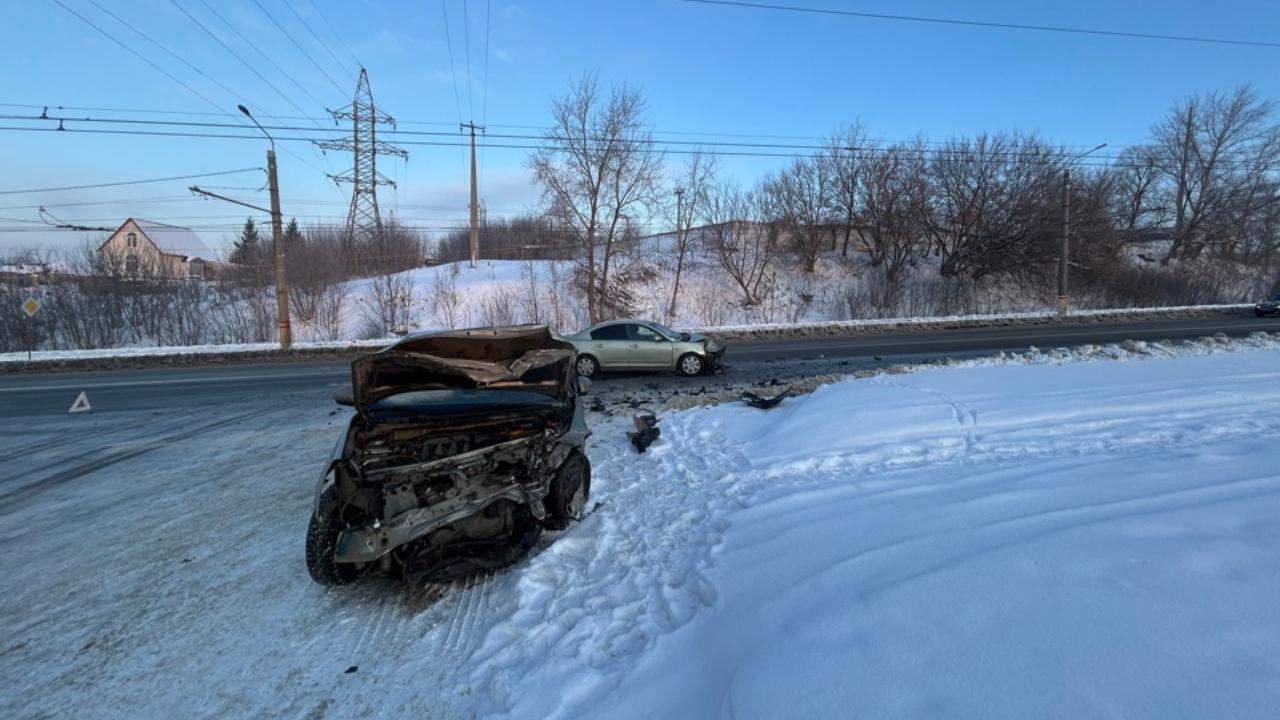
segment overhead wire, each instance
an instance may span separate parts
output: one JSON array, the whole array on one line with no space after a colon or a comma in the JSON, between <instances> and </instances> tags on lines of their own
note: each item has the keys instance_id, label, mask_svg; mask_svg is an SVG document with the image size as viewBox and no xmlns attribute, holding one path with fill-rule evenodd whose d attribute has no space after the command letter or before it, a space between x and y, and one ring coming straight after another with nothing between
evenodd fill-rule
<instances>
[{"instance_id":1,"label":"overhead wire","mask_svg":"<svg viewBox=\"0 0 1280 720\"><path fill-rule=\"evenodd\" d=\"M470 51L469 15L468 6L466 0L462 0L462 11L464 26L464 44L466 64L466 73L469 102L469 114L468 121L474 122L473 76Z\"/></svg>"},{"instance_id":2,"label":"overhead wire","mask_svg":"<svg viewBox=\"0 0 1280 720\"><path fill-rule=\"evenodd\" d=\"M245 44L253 50L280 75L287 79L304 94L323 109L327 105L313 94L290 73L286 71L261 49L258 43L254 43L247 37L233 24L216 9L205 0L198 0L206 9L211 14Z\"/></svg>"},{"instance_id":3,"label":"overhead wire","mask_svg":"<svg viewBox=\"0 0 1280 720\"><path fill-rule=\"evenodd\" d=\"M293 34L284 28L264 6L257 0L252 0L259 9L306 59L333 85L340 95L345 91L342 88L332 77L297 41Z\"/></svg>"},{"instance_id":4,"label":"overhead wire","mask_svg":"<svg viewBox=\"0 0 1280 720\"><path fill-rule=\"evenodd\" d=\"M46 132L187 138L260 140L261 135L251 134L203 133L199 132L174 132L143 130L120 130L93 128L75 128L23 127L3 126L0 131L29 132ZM829 157L821 153L733 151L704 148L690 149L666 149L666 154L689 155L696 154L738 157L806 158L815 157ZM569 148L547 145L484 142L484 146L495 149L516 150L565 150ZM398 145L433 147L470 147L467 141L454 141L397 140ZM1132 164L1119 161L1111 163L1080 161L1075 166L1108 167L1128 167ZM1060 161L1062 156L1027 152L1030 157L1043 157L1042 164L1052 164ZM277 142L295 141L300 142L313 142L314 138L303 136L273 136ZM949 154L964 154L971 151L960 149L954 151L925 149L920 153ZM858 152L856 156L865 158L874 157L879 150L867 149ZM988 154L992 156L1008 155L1008 152Z\"/></svg>"},{"instance_id":5,"label":"overhead wire","mask_svg":"<svg viewBox=\"0 0 1280 720\"><path fill-rule=\"evenodd\" d=\"M451 37L448 20L446 0L441 0L441 6L444 23L446 42L451 71L451 76L459 124L462 123L460 100L457 84L456 67L452 50Z\"/></svg>"},{"instance_id":6,"label":"overhead wire","mask_svg":"<svg viewBox=\"0 0 1280 720\"><path fill-rule=\"evenodd\" d=\"M735 0L681 0L688 3L752 9L906 22L1042 32L1119 38L1272 48L1280 48L1280 42L1247 40L1243 39L1085 28L1062 26L984 21L882 13L826 8L807 7Z\"/></svg>"},{"instance_id":7,"label":"overhead wire","mask_svg":"<svg viewBox=\"0 0 1280 720\"><path fill-rule=\"evenodd\" d=\"M146 114L192 116L225 116L226 112L182 111L112 107L19 103L0 103L0 107L19 107L32 109L49 108L133 114ZM666 130L655 128L649 132L655 136L672 135L702 137L756 138L787 140L808 140L823 143L826 139L823 135L805 135L758 133L741 133L707 130L700 131L680 130ZM457 127L458 121L432 121L397 118L397 125ZM489 123L485 122L486 127L543 131L540 135L528 137L545 137L546 125ZM291 115L255 113L256 118L279 120L301 120L312 121L329 119L306 115ZM671 141L657 139L658 144L676 144L699 145L712 144L705 140ZM950 140L920 140L927 145L946 145ZM1091 148L1093 144L1063 144L1062 147ZM877 141L884 143L915 143L916 138L904 141L883 140ZM1137 142L1112 143L1118 147L1142 144ZM779 143L758 143L759 146L778 147ZM402 133L414 132L406 130L396 130ZM454 135L458 133L449 132L440 134Z\"/></svg>"},{"instance_id":8,"label":"overhead wire","mask_svg":"<svg viewBox=\"0 0 1280 720\"><path fill-rule=\"evenodd\" d=\"M0 113L0 120L41 120L106 124L227 129L236 129L240 126L216 122L121 118L79 117L67 115L53 115L29 116ZM717 148L828 151L832 149L828 144L718 142L713 144ZM963 147L952 147L955 141L944 141L939 145L927 148L928 151L946 154L972 154L997 156L1037 154L1040 150L1002 150L994 149L979 151ZM665 148L677 147L704 148L709 144L695 141L639 138L627 141L637 145L650 145ZM441 131L424 131L388 129L383 134L396 137L456 137L456 133ZM501 140L524 140L544 143L554 138L544 135L501 133L487 133L485 138ZM295 125L265 124L264 128L275 131L315 132L312 128ZM892 146L877 143L860 146L856 150L863 153L884 152ZM1093 154L1094 159L1124 159L1129 156L1120 152L1113 154ZM717 150L714 154L748 154ZM792 153L778 156L795 157L801 154ZM489 147L503 147L493 143L484 143ZM587 138L596 142L603 138Z\"/></svg>"},{"instance_id":9,"label":"overhead wire","mask_svg":"<svg viewBox=\"0 0 1280 720\"><path fill-rule=\"evenodd\" d=\"M362 68L365 66L347 44L340 33L338 33L321 8L312 0L308 0L308 3L320 18L330 32L338 41L350 56L357 68Z\"/></svg>"},{"instance_id":10,"label":"overhead wire","mask_svg":"<svg viewBox=\"0 0 1280 720\"><path fill-rule=\"evenodd\" d=\"M262 167L253 167L231 170L156 178L65 186L61 186L13 190L0 190L0 195L27 194L33 193L88 189L153 183L221 176L251 172L266 172Z\"/></svg>"},{"instance_id":11,"label":"overhead wire","mask_svg":"<svg viewBox=\"0 0 1280 720\"><path fill-rule=\"evenodd\" d=\"M282 0L284 4L298 21L326 52L338 67L340 67L351 79L353 83L358 82L358 78L337 56L327 42L326 42L316 33L296 9L290 0Z\"/></svg>"}]
</instances>

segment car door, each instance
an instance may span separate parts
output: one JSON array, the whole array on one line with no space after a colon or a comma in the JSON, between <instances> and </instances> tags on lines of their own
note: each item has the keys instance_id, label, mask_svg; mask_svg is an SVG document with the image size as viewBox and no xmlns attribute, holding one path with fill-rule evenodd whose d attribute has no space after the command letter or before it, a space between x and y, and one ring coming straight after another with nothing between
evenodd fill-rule
<instances>
[{"instance_id":1,"label":"car door","mask_svg":"<svg viewBox=\"0 0 1280 720\"><path fill-rule=\"evenodd\" d=\"M596 357L601 369L624 369L628 367L631 342L625 324L611 324L594 328L590 333L589 352Z\"/></svg>"},{"instance_id":2,"label":"car door","mask_svg":"<svg viewBox=\"0 0 1280 720\"><path fill-rule=\"evenodd\" d=\"M626 327L631 340L630 349L630 363L632 367L643 369L670 369L674 367L673 350L673 345L667 337L648 325L637 323L628 323Z\"/></svg>"}]
</instances>

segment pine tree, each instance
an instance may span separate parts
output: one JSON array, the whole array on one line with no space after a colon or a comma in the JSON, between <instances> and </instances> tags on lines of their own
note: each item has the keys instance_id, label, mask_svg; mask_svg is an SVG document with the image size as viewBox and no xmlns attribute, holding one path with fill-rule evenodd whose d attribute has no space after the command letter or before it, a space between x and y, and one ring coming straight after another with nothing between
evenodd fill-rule
<instances>
[{"instance_id":1,"label":"pine tree","mask_svg":"<svg viewBox=\"0 0 1280 720\"><path fill-rule=\"evenodd\" d=\"M251 266L262 264L264 260L264 248L256 226L252 218L247 218L239 238L236 241L229 258L231 263L240 265Z\"/></svg>"}]
</instances>

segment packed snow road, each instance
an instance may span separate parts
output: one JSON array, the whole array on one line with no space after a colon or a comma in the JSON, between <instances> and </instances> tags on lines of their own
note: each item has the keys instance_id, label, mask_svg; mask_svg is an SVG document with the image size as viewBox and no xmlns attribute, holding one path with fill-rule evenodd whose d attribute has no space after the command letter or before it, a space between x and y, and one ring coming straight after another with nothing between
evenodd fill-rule
<instances>
[{"instance_id":1,"label":"packed snow road","mask_svg":"<svg viewBox=\"0 0 1280 720\"><path fill-rule=\"evenodd\" d=\"M0 607L6 631L0 645L0 699L10 717L1022 717L1271 718L1280 692L1280 347L1274 340L1253 339L1226 353L1199 346L1188 356L1133 360L1139 353L1096 351L1129 361L1001 363L883 375L829 385L764 412L733 404L664 414L661 439L640 457L625 442L629 418L594 415L592 513L512 568L443 588L375 581L325 592L308 579L301 556L314 481L346 413L315 393L281 394L158 411L17 417L0 433Z\"/></svg>"}]
</instances>

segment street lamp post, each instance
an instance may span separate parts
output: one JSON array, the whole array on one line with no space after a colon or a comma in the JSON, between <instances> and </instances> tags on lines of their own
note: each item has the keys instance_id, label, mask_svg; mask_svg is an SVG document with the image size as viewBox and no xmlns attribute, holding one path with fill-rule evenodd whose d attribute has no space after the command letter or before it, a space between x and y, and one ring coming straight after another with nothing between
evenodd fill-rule
<instances>
[{"instance_id":1,"label":"street lamp post","mask_svg":"<svg viewBox=\"0 0 1280 720\"><path fill-rule=\"evenodd\" d=\"M1107 146L1106 142L1068 159L1063 170L1062 183L1060 255L1057 282L1058 316L1064 318L1068 315L1069 309L1068 282L1071 197L1071 165L1088 155Z\"/></svg>"},{"instance_id":2,"label":"street lamp post","mask_svg":"<svg viewBox=\"0 0 1280 720\"><path fill-rule=\"evenodd\" d=\"M274 140L244 105L238 105L238 109L253 122L270 142L270 147L267 152L268 175L273 238L274 270L278 311L280 346L282 350L289 350L292 342L288 303L288 290L284 258L284 251L282 235L282 222L274 145Z\"/></svg>"}]
</instances>

